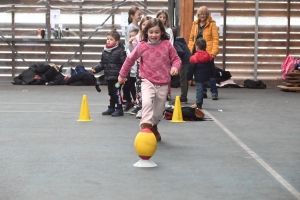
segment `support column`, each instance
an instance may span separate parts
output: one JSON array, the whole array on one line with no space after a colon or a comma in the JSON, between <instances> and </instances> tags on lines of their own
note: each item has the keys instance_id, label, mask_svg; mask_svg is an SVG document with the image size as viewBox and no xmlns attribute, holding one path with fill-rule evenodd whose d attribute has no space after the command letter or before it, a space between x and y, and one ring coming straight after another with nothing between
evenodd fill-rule
<instances>
[{"instance_id":1,"label":"support column","mask_svg":"<svg viewBox=\"0 0 300 200\"><path fill-rule=\"evenodd\" d=\"M180 35L181 37L182 35L188 44L191 29L194 17L194 0L180 0Z\"/></svg>"},{"instance_id":2,"label":"support column","mask_svg":"<svg viewBox=\"0 0 300 200\"><path fill-rule=\"evenodd\" d=\"M79 17L79 25L80 39L82 39L83 33L83 25L82 20L83 22L82 16L82 12L80 12ZM79 61L81 65L83 65L82 60L82 56L83 58L82 54L84 45L81 41L79 44L80 45L79 49L80 47L79 57ZM80 10L82 10L82 6L83 2L80 6Z\"/></svg>"},{"instance_id":3,"label":"support column","mask_svg":"<svg viewBox=\"0 0 300 200\"><path fill-rule=\"evenodd\" d=\"M45 45L45 64L48 64L50 61L50 55L51 55L50 51L51 47L50 43L51 35L52 31L51 33L50 15L50 4L49 0L47 1L46 2L46 22L47 38L44 40L46 40Z\"/></svg>"},{"instance_id":4,"label":"support column","mask_svg":"<svg viewBox=\"0 0 300 200\"><path fill-rule=\"evenodd\" d=\"M174 25L174 12L175 4L175 0L169 0L168 3L168 9L169 19L170 27L171 29Z\"/></svg>"},{"instance_id":5,"label":"support column","mask_svg":"<svg viewBox=\"0 0 300 200\"><path fill-rule=\"evenodd\" d=\"M11 20L12 28L11 26L12 30L12 39L16 38L15 37L15 6L13 3L12 8L11 18L12 22ZM15 62L15 53L12 49L12 60L11 64L12 68L12 77L14 80L15 76L15 70L16 72L15 67L16 63ZM13 49L15 49L15 43L13 40L12 45Z\"/></svg>"},{"instance_id":6,"label":"support column","mask_svg":"<svg viewBox=\"0 0 300 200\"><path fill-rule=\"evenodd\" d=\"M226 68L226 41L227 33L226 35L227 31L227 6L228 8L227 0L224 0L223 18L223 45L222 52L223 50L222 57L222 61L223 69L225 72Z\"/></svg>"},{"instance_id":7,"label":"support column","mask_svg":"<svg viewBox=\"0 0 300 200\"><path fill-rule=\"evenodd\" d=\"M254 80L257 81L257 77L258 75L257 71L258 67L258 26L259 10L259 0L256 0L255 3L255 33L254 50L254 72L253 77L254 75Z\"/></svg>"},{"instance_id":8,"label":"support column","mask_svg":"<svg viewBox=\"0 0 300 200\"><path fill-rule=\"evenodd\" d=\"M290 24L291 26L290 20L291 16L290 9L291 7L290 0L288 0L287 3L287 32L286 37L287 35L286 41L287 39L286 46L286 56L288 56L290 52Z\"/></svg>"}]
</instances>

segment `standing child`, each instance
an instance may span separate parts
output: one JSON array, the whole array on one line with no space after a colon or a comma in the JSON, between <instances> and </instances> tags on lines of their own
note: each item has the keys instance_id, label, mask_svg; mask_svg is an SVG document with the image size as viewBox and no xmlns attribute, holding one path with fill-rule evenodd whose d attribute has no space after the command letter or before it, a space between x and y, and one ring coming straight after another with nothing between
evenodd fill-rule
<instances>
[{"instance_id":1,"label":"standing child","mask_svg":"<svg viewBox=\"0 0 300 200\"><path fill-rule=\"evenodd\" d=\"M131 68L131 69L126 82L125 83L123 87L123 94L124 102L126 101L123 111L124 109L124 112L130 111L128 110L133 107L132 98L135 102L136 96L136 90L135 86L137 70L137 67L136 62ZM128 34L130 34L130 38L128 42L130 46L132 43L139 31L139 29L134 29ZM127 49L127 54L129 55L130 53L129 49Z\"/></svg>"},{"instance_id":2,"label":"standing child","mask_svg":"<svg viewBox=\"0 0 300 200\"><path fill-rule=\"evenodd\" d=\"M169 35L169 40L172 45L173 45L174 41L174 38L172 30L170 26L169 18L168 13L166 10L159 10L157 13L156 18L160 19L162 22L165 28L166 33L170 34Z\"/></svg>"},{"instance_id":3,"label":"standing child","mask_svg":"<svg viewBox=\"0 0 300 200\"><path fill-rule=\"evenodd\" d=\"M166 10L159 10L156 16L156 18L160 19L162 22L165 28L166 33L169 34L169 40L172 45L174 44L174 38L172 30L170 27L170 25L168 13ZM168 93L165 105L165 107L170 107L172 106L171 93L171 85L169 82L169 86Z\"/></svg>"},{"instance_id":4,"label":"standing child","mask_svg":"<svg viewBox=\"0 0 300 200\"><path fill-rule=\"evenodd\" d=\"M215 67L213 57L206 50L206 41L202 38L197 40L195 45L196 47L196 53L190 58L190 62L188 70L187 79L189 80L189 84L192 80L194 75L195 80L196 84L196 106L195 104L191 107L196 107L202 109L203 99L203 85L211 79L209 78L215 78Z\"/></svg>"},{"instance_id":5,"label":"standing child","mask_svg":"<svg viewBox=\"0 0 300 200\"><path fill-rule=\"evenodd\" d=\"M181 91L180 100L182 102L186 102L189 100L187 99L188 87L187 74L188 66L191 55L190 51L184 38L179 36L177 38L177 31L176 27L173 27L172 29L174 37L174 47L176 50L178 55L181 59L182 63L182 65L180 69L180 75L179 73Z\"/></svg>"},{"instance_id":6,"label":"standing child","mask_svg":"<svg viewBox=\"0 0 300 200\"><path fill-rule=\"evenodd\" d=\"M136 115L137 120L138 119L141 119L142 115L142 102L141 83L141 77L139 76L140 60L139 58L137 61L137 65L136 84L136 104L134 109L130 112L132 115ZM144 16L141 21L139 27L139 32L136 36L134 40L133 38L132 44L129 44L129 49L132 53L133 50L138 44L142 39L142 33L147 23L152 17L148 16Z\"/></svg>"},{"instance_id":7,"label":"standing child","mask_svg":"<svg viewBox=\"0 0 300 200\"><path fill-rule=\"evenodd\" d=\"M140 75L142 79L142 117L140 123L140 129L149 128L154 134L157 140L160 141L161 137L158 131L157 126L163 116L164 106L168 91L168 85L169 85L171 76L177 75L180 69L181 61L174 48L168 40L169 37L165 30L164 26L160 20L155 18L148 21L142 33L142 42L139 43L131 54L127 58L123 65L118 78L119 83L121 84L125 82L127 74L134 63L138 58L141 58L140 63Z\"/></svg>"},{"instance_id":8,"label":"standing child","mask_svg":"<svg viewBox=\"0 0 300 200\"><path fill-rule=\"evenodd\" d=\"M130 38L129 33L134 29L139 29L138 23L140 22L142 17L142 13L140 9L137 7L133 7L129 9L128 14L128 24L129 24L127 28L126 27L125 36L125 50L129 49L128 48L128 42Z\"/></svg>"},{"instance_id":9,"label":"standing child","mask_svg":"<svg viewBox=\"0 0 300 200\"><path fill-rule=\"evenodd\" d=\"M102 53L102 57L100 62L96 66L92 68L92 73L97 73L104 70L105 80L106 78L108 89L108 93L110 97L110 104L107 111L103 112L102 115L110 115L114 117L123 116L122 99L120 89L115 86L118 81L119 72L126 58L126 53L124 47L120 41L120 35L117 31L113 30L107 34L107 42Z\"/></svg>"}]
</instances>

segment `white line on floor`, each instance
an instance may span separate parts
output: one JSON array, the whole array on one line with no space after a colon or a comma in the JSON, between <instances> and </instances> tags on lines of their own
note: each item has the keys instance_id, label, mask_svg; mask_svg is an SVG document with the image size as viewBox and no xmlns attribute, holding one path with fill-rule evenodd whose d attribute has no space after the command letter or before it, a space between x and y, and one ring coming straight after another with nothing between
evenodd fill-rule
<instances>
[{"instance_id":1,"label":"white line on floor","mask_svg":"<svg viewBox=\"0 0 300 200\"><path fill-rule=\"evenodd\" d=\"M264 161L254 152L248 147L239 139L231 132L221 123L207 111L203 109L204 112L211 118L212 118L215 123L222 129L235 141L244 149L258 162L274 177L289 191L299 200L300 200L300 193L294 188L284 179L273 169Z\"/></svg>"}]
</instances>

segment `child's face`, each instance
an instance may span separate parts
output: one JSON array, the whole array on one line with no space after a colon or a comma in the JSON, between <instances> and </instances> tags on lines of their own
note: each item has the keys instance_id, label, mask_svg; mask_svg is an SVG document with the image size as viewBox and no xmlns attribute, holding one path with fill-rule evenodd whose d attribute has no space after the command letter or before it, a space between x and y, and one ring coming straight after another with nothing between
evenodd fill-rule
<instances>
[{"instance_id":1,"label":"child's face","mask_svg":"<svg viewBox=\"0 0 300 200\"><path fill-rule=\"evenodd\" d=\"M142 29L143 31L146 25L149 20L147 20L143 22L142 25Z\"/></svg>"},{"instance_id":2,"label":"child's face","mask_svg":"<svg viewBox=\"0 0 300 200\"><path fill-rule=\"evenodd\" d=\"M151 28L147 31L148 39L149 39L151 43L156 43L160 40L162 33L159 27L160 26L155 26Z\"/></svg>"},{"instance_id":3,"label":"child's face","mask_svg":"<svg viewBox=\"0 0 300 200\"><path fill-rule=\"evenodd\" d=\"M130 38L131 37L135 37L137 34L137 32L133 31L129 33Z\"/></svg>"},{"instance_id":4,"label":"child's face","mask_svg":"<svg viewBox=\"0 0 300 200\"><path fill-rule=\"evenodd\" d=\"M159 19L160 19L165 26L166 23L166 15L163 13L159 15L158 18Z\"/></svg>"},{"instance_id":5,"label":"child's face","mask_svg":"<svg viewBox=\"0 0 300 200\"><path fill-rule=\"evenodd\" d=\"M112 37L113 36L108 35L107 38L107 43L106 44L110 46L111 46L115 45L119 42Z\"/></svg>"},{"instance_id":6,"label":"child's face","mask_svg":"<svg viewBox=\"0 0 300 200\"><path fill-rule=\"evenodd\" d=\"M140 10L137 10L134 15L131 15L132 21L140 22L142 17L142 14Z\"/></svg>"}]
</instances>

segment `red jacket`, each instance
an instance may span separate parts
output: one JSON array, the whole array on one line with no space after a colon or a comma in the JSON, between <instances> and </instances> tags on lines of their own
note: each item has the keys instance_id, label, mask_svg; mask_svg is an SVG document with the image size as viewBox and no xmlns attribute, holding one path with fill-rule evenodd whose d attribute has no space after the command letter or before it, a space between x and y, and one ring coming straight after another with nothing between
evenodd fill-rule
<instances>
[{"instance_id":1,"label":"red jacket","mask_svg":"<svg viewBox=\"0 0 300 200\"><path fill-rule=\"evenodd\" d=\"M193 56L190 57L190 62L195 63L202 62L200 63L205 63L210 61L214 59L213 58L207 51L198 51L200 52L196 52Z\"/></svg>"},{"instance_id":2,"label":"red jacket","mask_svg":"<svg viewBox=\"0 0 300 200\"><path fill-rule=\"evenodd\" d=\"M215 69L214 60L212 56L206 51L199 51L201 52L196 52L190 59L190 63L188 69L187 78L188 80L192 80L194 75L194 78L195 82L202 82L202 83L207 81L211 78L215 78Z\"/></svg>"}]
</instances>

